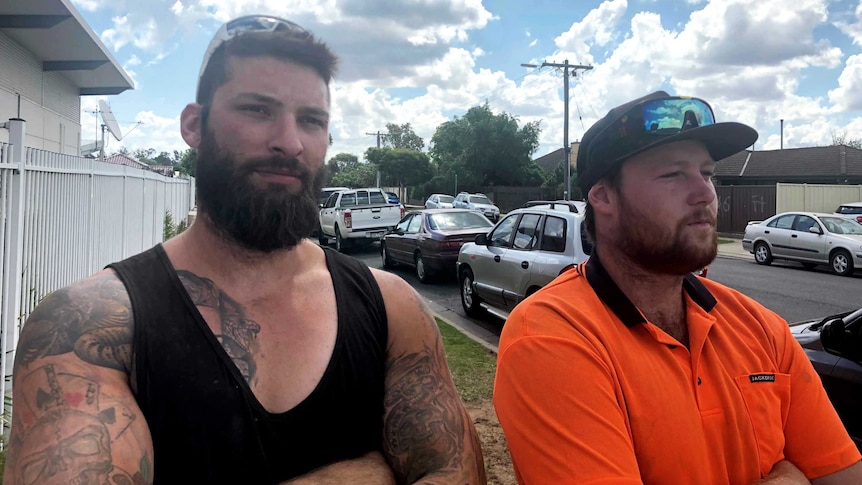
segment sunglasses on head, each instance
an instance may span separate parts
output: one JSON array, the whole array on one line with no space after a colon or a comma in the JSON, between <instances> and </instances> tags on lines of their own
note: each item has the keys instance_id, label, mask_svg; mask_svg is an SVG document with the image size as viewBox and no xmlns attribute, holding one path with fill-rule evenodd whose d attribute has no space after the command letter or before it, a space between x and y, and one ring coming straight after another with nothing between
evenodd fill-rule
<instances>
[{"instance_id":1,"label":"sunglasses on head","mask_svg":"<svg viewBox=\"0 0 862 485\"><path fill-rule=\"evenodd\" d=\"M227 41L235 37L251 32L285 32L293 34L298 38L307 37L311 35L307 30L295 23L287 20L272 16L258 15L251 15L238 18L230 21L222 26L216 33L209 45L205 53L198 78L202 77L214 52L223 44Z\"/></svg>"},{"instance_id":2,"label":"sunglasses on head","mask_svg":"<svg viewBox=\"0 0 862 485\"><path fill-rule=\"evenodd\" d=\"M653 136L671 136L685 130L715 124L714 114L709 104L698 98L680 96L649 100L644 102L632 108L606 129L612 138L623 138L638 137L649 138Z\"/></svg>"}]
</instances>

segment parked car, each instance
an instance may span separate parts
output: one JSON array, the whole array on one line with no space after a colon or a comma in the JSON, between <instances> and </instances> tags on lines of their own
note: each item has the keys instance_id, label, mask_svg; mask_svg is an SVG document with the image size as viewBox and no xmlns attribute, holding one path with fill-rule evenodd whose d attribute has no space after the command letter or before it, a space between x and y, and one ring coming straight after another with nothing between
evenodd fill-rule
<instances>
[{"instance_id":1,"label":"parked car","mask_svg":"<svg viewBox=\"0 0 862 485\"><path fill-rule=\"evenodd\" d=\"M564 204L554 203L553 207L548 203L517 209L509 213L486 235L477 236L475 242L463 245L458 256L457 273L459 279L462 305L466 313L471 316L481 315L485 311L504 319L517 304L567 270L588 259L592 247L587 240L583 227L584 214L573 201Z\"/></svg>"},{"instance_id":2,"label":"parked car","mask_svg":"<svg viewBox=\"0 0 862 485\"><path fill-rule=\"evenodd\" d=\"M862 224L862 202L854 202L850 203L846 203L842 204L835 210L834 215L842 217L856 221L858 223Z\"/></svg>"},{"instance_id":3,"label":"parked car","mask_svg":"<svg viewBox=\"0 0 862 485\"><path fill-rule=\"evenodd\" d=\"M754 254L757 264L768 265L776 258L801 262L805 268L810 269L819 264L827 264L836 275L850 276L856 268L862 267L862 225L850 220L832 215L808 212L786 212L774 216L764 221L752 221L747 225L742 242L743 249Z\"/></svg>"},{"instance_id":4,"label":"parked car","mask_svg":"<svg viewBox=\"0 0 862 485\"><path fill-rule=\"evenodd\" d=\"M377 188L365 188L339 191L332 194L320 210L319 217L318 238L321 246L326 246L332 236L336 241L336 249L341 252L354 243L366 243L381 239L387 231L395 226L404 214L404 206L397 206L388 203L382 190Z\"/></svg>"},{"instance_id":5,"label":"parked car","mask_svg":"<svg viewBox=\"0 0 862 485\"><path fill-rule=\"evenodd\" d=\"M323 207L323 205L332 194L340 191L347 190L351 189L348 187L325 187L321 189L318 200L319 206Z\"/></svg>"},{"instance_id":6,"label":"parked car","mask_svg":"<svg viewBox=\"0 0 862 485\"><path fill-rule=\"evenodd\" d=\"M453 208L463 208L478 211L494 222L498 221L500 214L500 210L485 194L477 193L471 194L466 192L462 192L457 195L453 201Z\"/></svg>"},{"instance_id":7,"label":"parked car","mask_svg":"<svg viewBox=\"0 0 862 485\"><path fill-rule=\"evenodd\" d=\"M862 334L859 329L862 325L862 308L855 311L832 316L821 320L791 324L790 331L805 350L808 357L819 376L832 404L857 447L862 451L862 415L859 411L859 404L862 400Z\"/></svg>"},{"instance_id":8,"label":"parked car","mask_svg":"<svg viewBox=\"0 0 862 485\"><path fill-rule=\"evenodd\" d=\"M400 200L397 194L393 192L385 192L385 193L387 197L387 202L390 204L400 204Z\"/></svg>"},{"instance_id":9,"label":"parked car","mask_svg":"<svg viewBox=\"0 0 862 485\"><path fill-rule=\"evenodd\" d=\"M427 209L407 214L394 228L385 235L381 243L381 255L384 268L390 268L398 264L404 264L415 267L417 278L423 283L429 283L437 273L454 272L460 248L466 242L474 241L478 235L487 233L494 225L489 220L477 212L461 209Z\"/></svg>"},{"instance_id":10,"label":"parked car","mask_svg":"<svg viewBox=\"0 0 862 485\"><path fill-rule=\"evenodd\" d=\"M428 197L425 203L425 209L448 208L453 208L454 197L449 195L443 194L433 194Z\"/></svg>"}]
</instances>

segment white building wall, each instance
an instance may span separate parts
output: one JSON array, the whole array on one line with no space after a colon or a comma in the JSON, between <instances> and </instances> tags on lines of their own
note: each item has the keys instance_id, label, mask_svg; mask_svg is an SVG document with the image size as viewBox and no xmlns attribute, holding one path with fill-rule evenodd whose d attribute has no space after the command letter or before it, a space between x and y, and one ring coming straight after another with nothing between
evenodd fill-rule
<instances>
[{"instance_id":1,"label":"white building wall","mask_svg":"<svg viewBox=\"0 0 862 485\"><path fill-rule=\"evenodd\" d=\"M0 122L19 116L19 102L18 95L20 95L20 117L27 121L27 146L59 153L78 155L80 148L80 98L77 87L59 72L42 72L42 61L4 34L0 33L0 51L2 58L0 65ZM8 143L8 131L0 129L0 142Z\"/></svg>"}]
</instances>

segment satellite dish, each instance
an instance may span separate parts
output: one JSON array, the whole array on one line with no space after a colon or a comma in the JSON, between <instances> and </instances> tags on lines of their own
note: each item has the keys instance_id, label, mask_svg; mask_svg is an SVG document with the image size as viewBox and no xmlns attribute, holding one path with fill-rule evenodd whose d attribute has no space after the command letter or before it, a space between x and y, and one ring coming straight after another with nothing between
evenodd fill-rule
<instances>
[{"instance_id":1,"label":"satellite dish","mask_svg":"<svg viewBox=\"0 0 862 485\"><path fill-rule=\"evenodd\" d=\"M114 137L119 142L122 138L121 131L116 119L109 105L103 100L99 100L99 106L102 120L104 125L107 129Z\"/></svg>"}]
</instances>

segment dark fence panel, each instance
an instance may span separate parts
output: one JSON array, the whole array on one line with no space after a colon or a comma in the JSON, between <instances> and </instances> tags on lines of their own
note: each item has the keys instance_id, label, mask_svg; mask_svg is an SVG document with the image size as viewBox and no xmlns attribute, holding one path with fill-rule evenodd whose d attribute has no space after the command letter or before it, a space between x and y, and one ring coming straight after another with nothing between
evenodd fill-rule
<instances>
[{"instance_id":1,"label":"dark fence panel","mask_svg":"<svg viewBox=\"0 0 862 485\"><path fill-rule=\"evenodd\" d=\"M721 186L715 187L718 199L718 229L719 233L738 234L743 234L748 221L755 220L763 220L776 214L776 185L762 186Z\"/></svg>"},{"instance_id":2,"label":"dark fence panel","mask_svg":"<svg viewBox=\"0 0 862 485\"><path fill-rule=\"evenodd\" d=\"M508 212L521 206L526 202L534 200L554 200L562 198L562 193L558 193L554 188L540 187L495 186L483 188L482 192L484 193L500 208L501 212Z\"/></svg>"}]
</instances>

